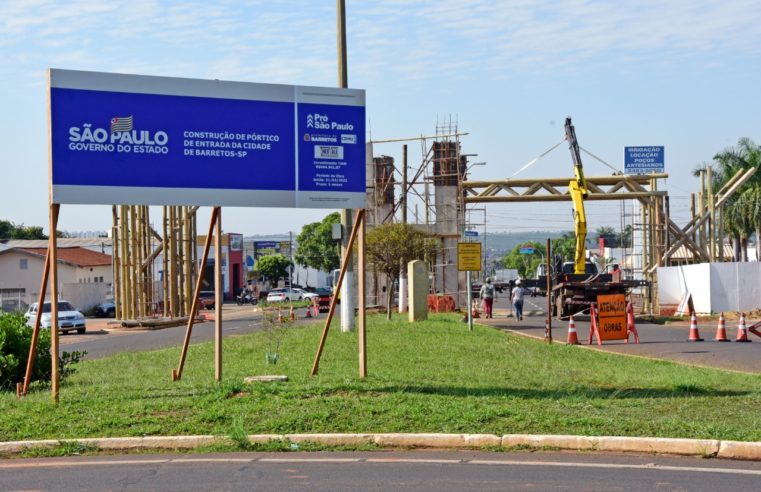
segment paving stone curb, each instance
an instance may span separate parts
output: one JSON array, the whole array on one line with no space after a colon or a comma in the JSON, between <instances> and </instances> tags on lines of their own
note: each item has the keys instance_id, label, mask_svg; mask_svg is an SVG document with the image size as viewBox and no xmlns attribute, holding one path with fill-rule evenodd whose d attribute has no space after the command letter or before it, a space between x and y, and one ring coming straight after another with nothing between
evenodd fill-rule
<instances>
[{"instance_id":1,"label":"paving stone curb","mask_svg":"<svg viewBox=\"0 0 761 492\"><path fill-rule=\"evenodd\" d=\"M274 441L298 443L310 442L330 446L358 446L369 444L390 448L471 449L514 449L519 448L598 452L626 452L694 456L761 461L761 442L746 442L692 439L607 436L544 435L510 434L501 436L489 434L401 433L338 433L334 434L316 433L300 434L261 434L248 436L248 441L255 444L262 444ZM161 436L48 440L35 440L0 442L0 454L19 454L32 449L52 449L67 443L77 443L100 450L115 451L193 449L198 447L234 443L228 436L199 435L195 436Z\"/></svg>"}]
</instances>

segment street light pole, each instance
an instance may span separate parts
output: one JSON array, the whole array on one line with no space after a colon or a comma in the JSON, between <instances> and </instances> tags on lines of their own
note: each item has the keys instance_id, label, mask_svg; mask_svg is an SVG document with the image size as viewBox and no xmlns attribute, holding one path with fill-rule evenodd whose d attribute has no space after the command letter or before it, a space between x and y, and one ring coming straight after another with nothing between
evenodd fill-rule
<instances>
[{"instance_id":1,"label":"street light pole","mask_svg":"<svg viewBox=\"0 0 761 492\"><path fill-rule=\"evenodd\" d=\"M354 328L354 300L353 291L354 279L353 256L350 255L341 289L341 332L351 332ZM338 79L339 88L348 88L347 55L345 11L345 0L336 0L337 20ZM353 223L353 209L342 209L340 214L343 232L341 244L342 258L346 256L349 239L348 232L351 228ZM351 255L351 251L347 252Z\"/></svg>"}]
</instances>

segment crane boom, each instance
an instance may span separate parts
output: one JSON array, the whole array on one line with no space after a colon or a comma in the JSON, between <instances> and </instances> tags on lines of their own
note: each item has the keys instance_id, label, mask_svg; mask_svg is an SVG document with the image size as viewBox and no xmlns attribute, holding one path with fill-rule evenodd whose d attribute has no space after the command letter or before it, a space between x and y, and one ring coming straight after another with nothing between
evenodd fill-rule
<instances>
[{"instance_id":1,"label":"crane boom","mask_svg":"<svg viewBox=\"0 0 761 492\"><path fill-rule=\"evenodd\" d=\"M565 122L565 137L569 144L573 162L575 179L569 182L569 192L572 199L574 210L575 233L576 237L574 264L574 274L585 274L585 242L587 231L587 226L584 205L584 200L588 195L588 190L586 181L584 175L578 142L576 138L575 131L569 116Z\"/></svg>"}]
</instances>

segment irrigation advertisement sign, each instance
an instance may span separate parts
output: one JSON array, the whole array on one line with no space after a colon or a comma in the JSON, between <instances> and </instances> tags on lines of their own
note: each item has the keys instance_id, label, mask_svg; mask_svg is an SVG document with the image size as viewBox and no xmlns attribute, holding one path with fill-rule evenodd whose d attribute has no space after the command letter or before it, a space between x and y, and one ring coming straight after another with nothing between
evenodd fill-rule
<instances>
[{"instance_id":1,"label":"irrigation advertisement sign","mask_svg":"<svg viewBox=\"0 0 761 492\"><path fill-rule=\"evenodd\" d=\"M51 186L53 203L245 206L323 208L365 208L365 92L361 90L158 77L50 69Z\"/></svg>"},{"instance_id":2,"label":"irrigation advertisement sign","mask_svg":"<svg viewBox=\"0 0 761 492\"><path fill-rule=\"evenodd\" d=\"M665 169L665 146L631 146L629 147L624 147L624 170L625 174L639 174L662 173Z\"/></svg>"}]
</instances>

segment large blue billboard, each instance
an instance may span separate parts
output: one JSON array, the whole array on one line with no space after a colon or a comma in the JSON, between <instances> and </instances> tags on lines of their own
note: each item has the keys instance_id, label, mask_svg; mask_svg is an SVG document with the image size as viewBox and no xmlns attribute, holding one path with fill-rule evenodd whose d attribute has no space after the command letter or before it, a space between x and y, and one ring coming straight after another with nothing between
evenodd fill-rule
<instances>
[{"instance_id":1,"label":"large blue billboard","mask_svg":"<svg viewBox=\"0 0 761 492\"><path fill-rule=\"evenodd\" d=\"M662 173L665 169L665 146L628 146L624 148L624 170L625 174L639 174Z\"/></svg>"},{"instance_id":2,"label":"large blue billboard","mask_svg":"<svg viewBox=\"0 0 761 492\"><path fill-rule=\"evenodd\" d=\"M58 70L50 70L51 169L52 201L58 203L255 206L331 208L365 208L365 122L364 91L358 90L180 79Z\"/></svg>"}]
</instances>

